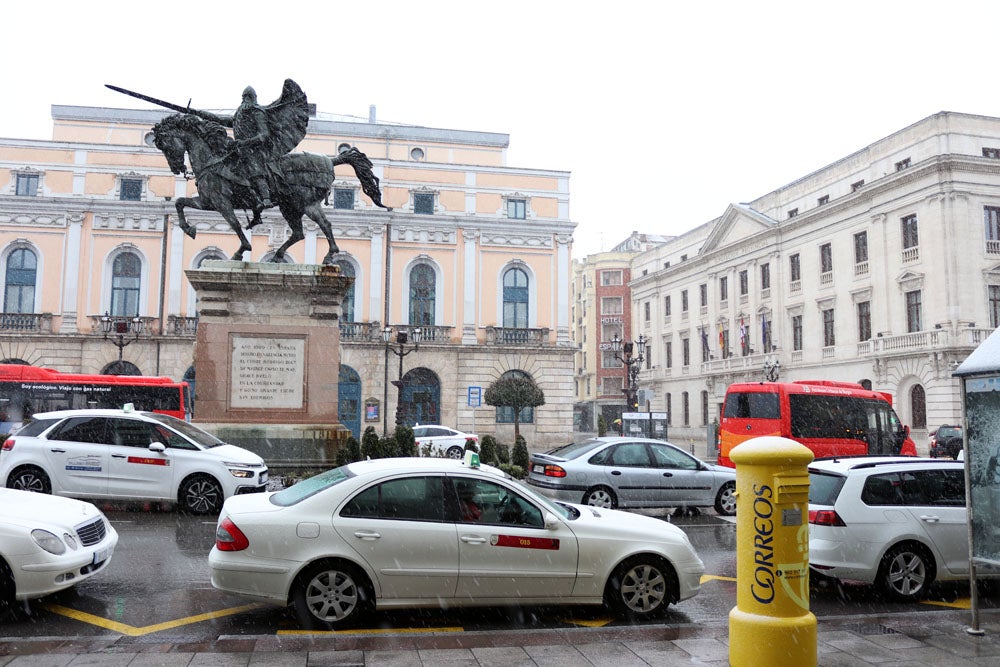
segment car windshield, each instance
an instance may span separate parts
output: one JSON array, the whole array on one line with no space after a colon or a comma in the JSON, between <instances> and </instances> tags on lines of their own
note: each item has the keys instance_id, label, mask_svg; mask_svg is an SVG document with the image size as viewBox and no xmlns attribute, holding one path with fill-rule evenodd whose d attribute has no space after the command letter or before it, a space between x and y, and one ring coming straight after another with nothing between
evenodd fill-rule
<instances>
[{"instance_id":1,"label":"car windshield","mask_svg":"<svg viewBox=\"0 0 1000 667\"><path fill-rule=\"evenodd\" d=\"M331 469L310 478L301 481L272 495L269 500L273 504L284 507L294 505L355 475L346 466L342 466L337 468Z\"/></svg>"},{"instance_id":2,"label":"car windshield","mask_svg":"<svg viewBox=\"0 0 1000 667\"><path fill-rule=\"evenodd\" d=\"M588 452L603 442L595 439L590 439L576 443L571 443L546 451L545 454L559 457L567 459L571 459L576 458Z\"/></svg>"},{"instance_id":3,"label":"car windshield","mask_svg":"<svg viewBox=\"0 0 1000 667\"><path fill-rule=\"evenodd\" d=\"M836 503L837 498L846 480L845 476L821 472L811 469L809 471L810 484L809 489L809 504L832 506Z\"/></svg>"},{"instance_id":4,"label":"car windshield","mask_svg":"<svg viewBox=\"0 0 1000 667\"><path fill-rule=\"evenodd\" d=\"M196 427L183 420L165 414L145 412L143 416L153 419L174 430L180 433L193 442L198 445L205 448L210 448L226 444L226 443L211 434Z\"/></svg>"}]
</instances>

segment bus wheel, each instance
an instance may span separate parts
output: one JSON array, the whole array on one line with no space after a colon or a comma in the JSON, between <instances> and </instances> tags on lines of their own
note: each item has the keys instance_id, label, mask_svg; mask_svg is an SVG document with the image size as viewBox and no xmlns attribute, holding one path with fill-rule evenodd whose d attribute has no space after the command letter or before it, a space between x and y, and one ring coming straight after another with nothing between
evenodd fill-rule
<instances>
[{"instance_id":1,"label":"bus wheel","mask_svg":"<svg viewBox=\"0 0 1000 667\"><path fill-rule=\"evenodd\" d=\"M8 488L48 494L51 493L51 484L47 475L40 469L34 466L24 466L14 470L8 478L7 483Z\"/></svg>"},{"instance_id":2,"label":"bus wheel","mask_svg":"<svg viewBox=\"0 0 1000 667\"><path fill-rule=\"evenodd\" d=\"M185 480L181 485L178 496L180 504L183 510L193 514L217 514L221 509L223 502L223 490L217 481L208 475L195 475Z\"/></svg>"}]
</instances>

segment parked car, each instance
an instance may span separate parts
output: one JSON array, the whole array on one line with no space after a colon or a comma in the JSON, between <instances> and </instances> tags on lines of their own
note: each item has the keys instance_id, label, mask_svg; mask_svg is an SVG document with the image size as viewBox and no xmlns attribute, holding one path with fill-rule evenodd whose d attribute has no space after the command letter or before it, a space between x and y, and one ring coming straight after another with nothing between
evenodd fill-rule
<instances>
[{"instance_id":1,"label":"parked car","mask_svg":"<svg viewBox=\"0 0 1000 667\"><path fill-rule=\"evenodd\" d=\"M704 566L684 532L671 524L651 517L551 502L493 467L451 459L415 457L360 461L327 471L277 492L228 498L218 519L216 544L209 556L213 585L223 591L292 606L304 628L328 628L348 624L372 609L554 604L607 604L623 617L654 618L671 603L690 598L699 591Z\"/></svg>"},{"instance_id":2,"label":"parked car","mask_svg":"<svg viewBox=\"0 0 1000 667\"><path fill-rule=\"evenodd\" d=\"M471 439L478 444L478 435L465 433L440 425L418 425L413 426L413 431L418 453L422 455L427 447L432 456L456 459L462 459L464 456L466 441Z\"/></svg>"},{"instance_id":3,"label":"parked car","mask_svg":"<svg viewBox=\"0 0 1000 667\"><path fill-rule=\"evenodd\" d=\"M225 498L233 495L264 491L269 471L261 457L245 449L228 444L185 421L164 414L127 410L90 409L38 413L16 434L7 438L0 449L0 481L9 488L88 499L152 500L176 503L184 510L199 514L218 513Z\"/></svg>"},{"instance_id":4,"label":"parked car","mask_svg":"<svg viewBox=\"0 0 1000 667\"><path fill-rule=\"evenodd\" d=\"M712 507L721 515L732 516L736 513L735 470L729 467L707 464L672 444L659 440L625 437L598 437L531 455L527 483L555 499L606 508Z\"/></svg>"},{"instance_id":5,"label":"parked car","mask_svg":"<svg viewBox=\"0 0 1000 667\"><path fill-rule=\"evenodd\" d=\"M960 451L963 449L963 431L961 426L953 425L942 425L930 433L929 453L932 458L940 458L945 457L955 459Z\"/></svg>"},{"instance_id":6,"label":"parked car","mask_svg":"<svg viewBox=\"0 0 1000 667\"><path fill-rule=\"evenodd\" d=\"M0 488L0 608L8 607L15 602L38 598L69 588L103 571L111 561L118 539L117 533L99 510L92 504L74 499L39 495L17 490Z\"/></svg>"},{"instance_id":7,"label":"parked car","mask_svg":"<svg viewBox=\"0 0 1000 667\"><path fill-rule=\"evenodd\" d=\"M963 462L889 457L820 459L809 465L809 546L810 566L813 572L826 577L876 584L891 598L906 600L922 597L935 580L964 580L969 576L967 519Z\"/></svg>"}]
</instances>

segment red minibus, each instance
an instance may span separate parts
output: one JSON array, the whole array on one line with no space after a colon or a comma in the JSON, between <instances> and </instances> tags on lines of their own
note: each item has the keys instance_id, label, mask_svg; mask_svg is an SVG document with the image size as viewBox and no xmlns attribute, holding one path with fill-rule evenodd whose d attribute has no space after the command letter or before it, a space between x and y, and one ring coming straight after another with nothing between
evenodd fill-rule
<instances>
[{"instance_id":1,"label":"red minibus","mask_svg":"<svg viewBox=\"0 0 1000 667\"><path fill-rule=\"evenodd\" d=\"M186 382L177 382L167 377L70 374L28 365L14 364L0 364L0 433L7 432L12 425L19 424L35 413L55 410L93 408L120 408L126 403L132 403L135 409L163 413L187 420L190 405L189 386Z\"/></svg>"},{"instance_id":2,"label":"red minibus","mask_svg":"<svg viewBox=\"0 0 1000 667\"><path fill-rule=\"evenodd\" d=\"M719 464L734 467L729 455L733 447L749 439L762 436L781 436L798 442L811 449L816 457L871 455L893 455L916 456L915 443L909 437L909 428L902 425L894 411L888 394L867 390L859 384L821 380L805 380L794 382L735 383L727 388L720 426Z\"/></svg>"}]
</instances>

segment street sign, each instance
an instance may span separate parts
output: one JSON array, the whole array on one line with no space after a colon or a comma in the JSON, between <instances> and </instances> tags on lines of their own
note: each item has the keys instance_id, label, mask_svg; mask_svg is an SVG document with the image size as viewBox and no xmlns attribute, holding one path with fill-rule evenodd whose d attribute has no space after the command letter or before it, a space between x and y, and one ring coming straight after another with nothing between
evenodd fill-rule
<instances>
[{"instance_id":1,"label":"street sign","mask_svg":"<svg viewBox=\"0 0 1000 667\"><path fill-rule=\"evenodd\" d=\"M473 407L480 407L482 402L482 386L468 386L468 406Z\"/></svg>"}]
</instances>

